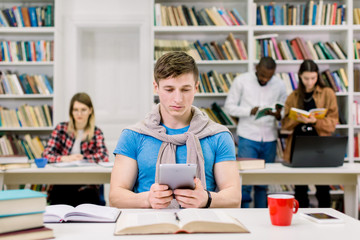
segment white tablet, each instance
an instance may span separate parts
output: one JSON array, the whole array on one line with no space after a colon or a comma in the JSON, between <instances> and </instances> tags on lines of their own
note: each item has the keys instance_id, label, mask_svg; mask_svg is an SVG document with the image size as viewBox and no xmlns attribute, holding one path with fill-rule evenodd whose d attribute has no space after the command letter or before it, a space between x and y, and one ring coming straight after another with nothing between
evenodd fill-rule
<instances>
[{"instance_id":1,"label":"white tablet","mask_svg":"<svg viewBox=\"0 0 360 240\"><path fill-rule=\"evenodd\" d=\"M334 216L324 213L319 212L317 213L300 213L304 218L308 219L317 223L325 224L328 223L343 223L343 219L338 218Z\"/></svg>"},{"instance_id":2,"label":"white tablet","mask_svg":"<svg viewBox=\"0 0 360 240\"><path fill-rule=\"evenodd\" d=\"M194 179L196 176L196 171L197 165L195 164L160 164L159 167L159 184L164 185L168 185L170 189L174 190L177 189L194 189L195 187Z\"/></svg>"}]
</instances>

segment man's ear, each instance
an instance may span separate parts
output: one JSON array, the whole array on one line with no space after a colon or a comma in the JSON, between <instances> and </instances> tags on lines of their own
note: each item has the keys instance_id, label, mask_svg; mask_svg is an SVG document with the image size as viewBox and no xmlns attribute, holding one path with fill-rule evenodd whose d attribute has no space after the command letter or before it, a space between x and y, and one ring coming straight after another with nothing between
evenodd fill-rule
<instances>
[{"instance_id":1,"label":"man's ear","mask_svg":"<svg viewBox=\"0 0 360 240\"><path fill-rule=\"evenodd\" d=\"M153 82L154 91L157 92L158 92L158 89L159 87L155 80Z\"/></svg>"},{"instance_id":2,"label":"man's ear","mask_svg":"<svg viewBox=\"0 0 360 240\"><path fill-rule=\"evenodd\" d=\"M197 93L199 87L200 81L197 81L195 85L195 89Z\"/></svg>"}]
</instances>

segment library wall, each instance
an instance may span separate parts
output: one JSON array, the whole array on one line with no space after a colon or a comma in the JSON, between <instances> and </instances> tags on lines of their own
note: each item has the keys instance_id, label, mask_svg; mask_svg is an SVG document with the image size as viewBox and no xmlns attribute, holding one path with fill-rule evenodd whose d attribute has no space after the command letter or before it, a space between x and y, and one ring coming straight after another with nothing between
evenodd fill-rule
<instances>
[{"instance_id":1,"label":"library wall","mask_svg":"<svg viewBox=\"0 0 360 240\"><path fill-rule=\"evenodd\" d=\"M117 141L123 128L142 119L152 106L150 89L152 85L151 70L149 65L151 44L150 43L150 30L151 26L149 12L150 5L145 1L132 1L125 4L120 1L107 0L102 2L78 0L74 1L58 1L59 14L57 18L59 23L58 52L61 56L61 62L57 74L58 78L63 80L57 82L58 93L55 97L55 101L59 102L60 108L56 109L56 115L55 122L63 121L68 119L68 105L73 94L77 92L84 91L90 94L94 104L97 126L101 128L105 135L106 143L110 153L114 150Z\"/></svg>"}]
</instances>

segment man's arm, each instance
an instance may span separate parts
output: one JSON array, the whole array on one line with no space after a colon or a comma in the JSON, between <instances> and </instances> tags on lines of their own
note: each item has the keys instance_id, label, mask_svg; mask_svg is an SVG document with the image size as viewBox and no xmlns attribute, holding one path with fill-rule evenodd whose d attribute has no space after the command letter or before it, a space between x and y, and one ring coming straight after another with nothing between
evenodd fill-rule
<instances>
[{"instance_id":1,"label":"man's arm","mask_svg":"<svg viewBox=\"0 0 360 240\"><path fill-rule=\"evenodd\" d=\"M246 107L240 105L241 101L243 88L241 81L241 79L237 78L236 78L232 84L226 99L224 107L227 113L232 116L237 117L247 117L256 113L257 109L256 110L250 106Z\"/></svg>"},{"instance_id":2,"label":"man's arm","mask_svg":"<svg viewBox=\"0 0 360 240\"><path fill-rule=\"evenodd\" d=\"M217 186L219 190L218 192L211 192L212 198L212 202L211 207L214 208L226 207L227 208L236 208L240 207L241 201L241 191L240 178L237 165L236 166L236 161L225 161L214 164L214 175Z\"/></svg>"},{"instance_id":3,"label":"man's arm","mask_svg":"<svg viewBox=\"0 0 360 240\"><path fill-rule=\"evenodd\" d=\"M110 185L110 191L109 196L110 206L120 208L149 208L150 206L148 199L148 192L140 193L134 193L132 190L136 180L137 174L137 163L134 159L118 154L117 154L115 159L114 166L112 170Z\"/></svg>"},{"instance_id":4,"label":"man's arm","mask_svg":"<svg viewBox=\"0 0 360 240\"><path fill-rule=\"evenodd\" d=\"M136 181L138 169L137 168L137 163L134 159L118 154L117 153L115 160L114 166L112 170L110 186L110 195L109 193L110 206L121 208L164 208L168 206L173 198L172 195L172 191L167 189L169 188L165 185L160 185L156 183L152 185L150 191L146 192L138 193L134 193L132 190L134 185Z\"/></svg>"}]
</instances>

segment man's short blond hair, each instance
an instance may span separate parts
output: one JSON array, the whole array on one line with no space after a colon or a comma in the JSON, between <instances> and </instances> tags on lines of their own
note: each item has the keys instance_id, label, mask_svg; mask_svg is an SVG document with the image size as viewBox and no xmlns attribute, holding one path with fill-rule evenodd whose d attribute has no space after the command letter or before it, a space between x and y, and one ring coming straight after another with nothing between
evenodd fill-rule
<instances>
[{"instance_id":1,"label":"man's short blond hair","mask_svg":"<svg viewBox=\"0 0 360 240\"><path fill-rule=\"evenodd\" d=\"M195 60L190 56L184 52L172 52L165 54L158 59L154 68L154 79L158 85L160 80L165 79L172 77L176 78L177 77L184 74L193 73L195 82L196 84L198 80L198 74L199 74L197 66Z\"/></svg>"}]
</instances>

